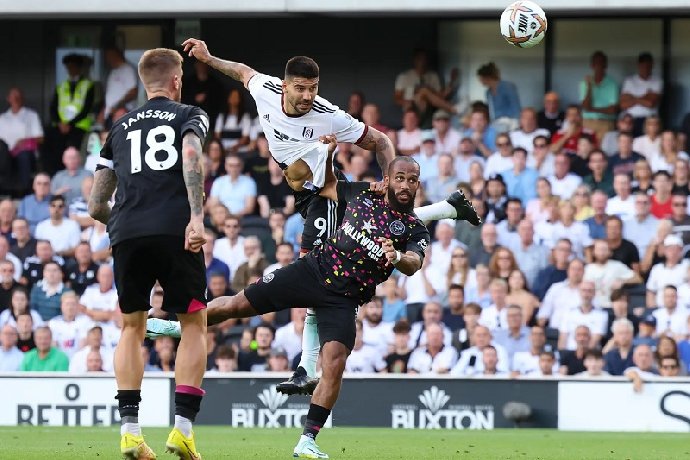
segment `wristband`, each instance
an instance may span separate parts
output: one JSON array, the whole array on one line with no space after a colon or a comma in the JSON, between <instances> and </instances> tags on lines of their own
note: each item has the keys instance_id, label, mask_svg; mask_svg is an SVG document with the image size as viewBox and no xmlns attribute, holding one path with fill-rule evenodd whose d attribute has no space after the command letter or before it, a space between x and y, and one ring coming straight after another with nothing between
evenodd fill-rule
<instances>
[{"instance_id":1,"label":"wristband","mask_svg":"<svg viewBox=\"0 0 690 460\"><path fill-rule=\"evenodd\" d=\"M400 251L396 250L396 257L392 262L393 266L394 265L400 262L402 255Z\"/></svg>"}]
</instances>

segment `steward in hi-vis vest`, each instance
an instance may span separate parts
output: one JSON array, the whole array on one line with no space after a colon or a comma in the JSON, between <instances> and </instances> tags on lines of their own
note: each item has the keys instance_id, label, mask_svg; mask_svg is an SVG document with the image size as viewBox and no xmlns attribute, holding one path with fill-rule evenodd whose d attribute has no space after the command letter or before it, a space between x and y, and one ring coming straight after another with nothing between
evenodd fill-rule
<instances>
[{"instance_id":1,"label":"steward in hi-vis vest","mask_svg":"<svg viewBox=\"0 0 690 460\"><path fill-rule=\"evenodd\" d=\"M51 117L51 125L44 162L49 170L61 169L60 159L64 150L71 146L80 149L84 135L89 132L93 124L94 88L94 83L87 77L90 58L77 54L69 54L64 57L62 61L68 71L68 78L57 86L53 96L50 109Z\"/></svg>"}]
</instances>

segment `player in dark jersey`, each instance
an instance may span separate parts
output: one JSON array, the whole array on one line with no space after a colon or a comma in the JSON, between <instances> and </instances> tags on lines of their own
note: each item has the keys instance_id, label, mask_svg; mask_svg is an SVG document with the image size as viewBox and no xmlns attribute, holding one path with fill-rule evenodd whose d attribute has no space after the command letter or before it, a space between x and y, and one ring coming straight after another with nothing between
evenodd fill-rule
<instances>
[{"instance_id":1,"label":"player in dark jersey","mask_svg":"<svg viewBox=\"0 0 690 460\"><path fill-rule=\"evenodd\" d=\"M322 357L322 376L314 393L306 419L303 435L294 450L294 457L315 458L328 458L315 444L314 439L326 421L337 399L346 361L355 341L355 318L357 306L371 299L377 285L387 279L395 269L409 276L421 268L425 250L430 242L428 230L413 212L414 200L419 183L419 165L409 157L399 157L391 162L384 178L385 196L369 190L368 183L342 183L337 187L334 174L328 174L326 184L319 194L334 201L344 201L348 203L342 224L331 238L299 260L264 277L235 296L218 297L209 304L209 323L217 323L229 318L249 317L298 305L315 309ZM335 143L331 142L330 152L335 148Z\"/></svg>"},{"instance_id":2,"label":"player in dark jersey","mask_svg":"<svg viewBox=\"0 0 690 460\"><path fill-rule=\"evenodd\" d=\"M152 459L157 457L144 441L138 421L138 410L144 366L140 351L145 332L151 290L157 279L165 291L163 310L177 314L184 328L176 359L175 425L166 443L167 450L184 459L200 459L194 441L192 426L204 392L200 389L206 362L206 281L203 255L199 252L203 242L203 200L202 145L209 128L208 116L199 108L180 104L182 71L182 57L177 51L160 48L146 51L139 62L138 71L149 101L116 122L109 134L102 151L89 204L90 215L108 226L112 249L119 304L123 314L122 334L115 352L115 370L118 387L119 410L121 418L121 452L126 459ZM115 202L111 210L108 201L116 188Z\"/></svg>"},{"instance_id":3,"label":"player in dark jersey","mask_svg":"<svg viewBox=\"0 0 690 460\"><path fill-rule=\"evenodd\" d=\"M342 200L337 202L306 191L294 192L297 211L305 218L301 242L301 256L322 245L325 240L332 237L344 218L347 202ZM302 349L299 363L292 376L276 386L277 391L288 395L297 394L312 395L318 383L316 375L316 366L320 349L315 313L314 309L307 309L302 337ZM474 225L479 225L480 219L471 203L460 191L455 191L444 201L428 206L414 209L415 213L425 222L447 218L467 220ZM335 172L339 188L348 186L346 177L336 168ZM376 189L377 184L363 183L355 187Z\"/></svg>"}]
</instances>

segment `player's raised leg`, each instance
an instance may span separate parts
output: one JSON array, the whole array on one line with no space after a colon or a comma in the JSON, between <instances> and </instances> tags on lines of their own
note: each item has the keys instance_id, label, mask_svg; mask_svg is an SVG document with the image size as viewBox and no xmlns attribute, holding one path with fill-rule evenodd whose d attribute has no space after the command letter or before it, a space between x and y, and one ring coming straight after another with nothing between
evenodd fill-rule
<instances>
[{"instance_id":1,"label":"player's raised leg","mask_svg":"<svg viewBox=\"0 0 690 460\"><path fill-rule=\"evenodd\" d=\"M304 430L293 452L295 458L310 458L314 459L329 458L327 454L321 452L315 440L321 429L325 424L337 400L340 391L345 364L350 351L345 345L337 341L330 341L325 343L321 351L322 355L322 374L319 383L314 392L304 426Z\"/></svg>"},{"instance_id":2,"label":"player's raised leg","mask_svg":"<svg viewBox=\"0 0 690 460\"><path fill-rule=\"evenodd\" d=\"M140 349L144 337L147 314L146 310L130 313L124 313L121 336L115 351L114 364L118 390L117 395L121 425L121 453L125 459L135 459L140 460L155 459L156 455L145 442L138 419L139 404L141 400L141 386L144 370L144 364Z\"/></svg>"},{"instance_id":3,"label":"player's raised leg","mask_svg":"<svg viewBox=\"0 0 690 460\"><path fill-rule=\"evenodd\" d=\"M460 190L457 190L448 196L445 200L429 205L414 209L415 214L424 222L445 219L465 220L475 226L481 225L481 219L472 204Z\"/></svg>"}]
</instances>

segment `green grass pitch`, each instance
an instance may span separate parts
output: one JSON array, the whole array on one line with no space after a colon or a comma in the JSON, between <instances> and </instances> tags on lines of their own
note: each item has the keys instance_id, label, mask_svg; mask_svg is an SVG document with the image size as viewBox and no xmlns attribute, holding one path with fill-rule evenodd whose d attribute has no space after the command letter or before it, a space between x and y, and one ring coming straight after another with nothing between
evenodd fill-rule
<instances>
[{"instance_id":1,"label":"green grass pitch","mask_svg":"<svg viewBox=\"0 0 690 460\"><path fill-rule=\"evenodd\" d=\"M323 430L317 441L321 448L333 459L503 459L593 459L671 459L690 458L690 445L687 434L558 432L554 430L497 430L493 431L403 430L364 428L335 428ZM119 459L119 429L106 427L96 428L4 427L0 429L0 459L14 460ZM224 459L290 459L300 431L296 429L234 429L226 427L199 426L195 428L199 450L205 460ZM148 429L144 433L149 444L162 460L174 458L164 452L164 443L169 429Z\"/></svg>"}]
</instances>

